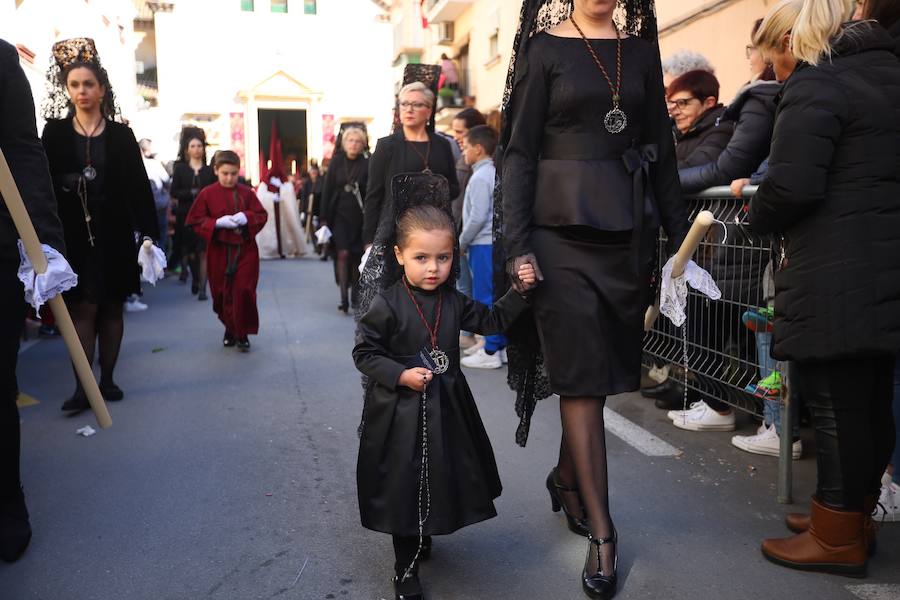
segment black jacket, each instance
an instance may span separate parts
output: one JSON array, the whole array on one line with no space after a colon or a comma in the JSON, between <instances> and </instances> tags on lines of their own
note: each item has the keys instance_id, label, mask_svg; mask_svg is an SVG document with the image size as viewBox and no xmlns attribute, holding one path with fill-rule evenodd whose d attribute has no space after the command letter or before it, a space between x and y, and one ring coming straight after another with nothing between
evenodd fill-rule
<instances>
[{"instance_id":1,"label":"black jacket","mask_svg":"<svg viewBox=\"0 0 900 600\"><path fill-rule=\"evenodd\" d=\"M368 185L364 206L363 244L373 244L377 236L385 235L392 219L391 181L395 175L405 172L421 171L421 158L410 150L402 129L391 135L379 139L369 162ZM432 132L428 134L431 144L428 165L435 174L445 176L449 183L449 194L451 199L458 197L459 191L455 162L450 144L445 138Z\"/></svg>"},{"instance_id":2,"label":"black jacket","mask_svg":"<svg viewBox=\"0 0 900 600\"><path fill-rule=\"evenodd\" d=\"M178 201L177 212L182 215L187 215L197 195L203 188L216 182L217 178L212 167L204 164L197 175L197 185L194 187L194 171L187 160L179 160L174 163L170 195Z\"/></svg>"},{"instance_id":3,"label":"black jacket","mask_svg":"<svg viewBox=\"0 0 900 600\"><path fill-rule=\"evenodd\" d=\"M140 291L140 286L135 233L156 239L158 235L158 222L153 194L144 166L141 153L132 131L128 126L114 121L106 121L106 171L101 212L92 228L100 251L106 293L111 297L123 297ZM48 121L43 132L42 140L47 156L65 235L68 259L76 273L83 271L90 260L91 250L81 201L76 193L67 186L66 180L83 169L76 152L76 134L72 124L72 117Z\"/></svg>"},{"instance_id":4,"label":"black jacket","mask_svg":"<svg viewBox=\"0 0 900 600\"><path fill-rule=\"evenodd\" d=\"M892 353L900 349L900 129L900 62L893 54L894 42L879 26L862 23L846 25L854 30L836 41L833 60L823 60L819 66L800 65L785 85L777 116L767 177L750 203L750 223L757 232L782 234L783 259L776 266L774 357L800 361L820 361L880 353Z\"/></svg>"},{"instance_id":5,"label":"black jacket","mask_svg":"<svg viewBox=\"0 0 900 600\"><path fill-rule=\"evenodd\" d=\"M675 136L676 142L675 150L678 168L682 169L714 162L725 149L734 132L733 121L718 122L725 110L725 106L718 105L704 112L695 122L689 130L682 134L676 130Z\"/></svg>"},{"instance_id":6,"label":"black jacket","mask_svg":"<svg viewBox=\"0 0 900 600\"><path fill-rule=\"evenodd\" d=\"M34 105L30 87L25 75L19 64L18 51L11 45L0 39L0 148L4 154L41 242L62 253L66 251L62 226L57 213L57 205L50 177L46 155L37 135ZM19 237L5 204L0 201L0 259L3 263L18 264L19 260L17 241Z\"/></svg>"},{"instance_id":7,"label":"black jacket","mask_svg":"<svg viewBox=\"0 0 900 600\"><path fill-rule=\"evenodd\" d=\"M747 85L740 91L735 99L725 110L722 116L722 122L729 121L734 122L734 133L725 149L715 161L699 166L679 169L682 191L687 194L693 194L713 186L728 185L735 179L749 177L766 157L769 151L776 107L775 98L781 88L781 84L767 81L759 81Z\"/></svg>"}]
</instances>

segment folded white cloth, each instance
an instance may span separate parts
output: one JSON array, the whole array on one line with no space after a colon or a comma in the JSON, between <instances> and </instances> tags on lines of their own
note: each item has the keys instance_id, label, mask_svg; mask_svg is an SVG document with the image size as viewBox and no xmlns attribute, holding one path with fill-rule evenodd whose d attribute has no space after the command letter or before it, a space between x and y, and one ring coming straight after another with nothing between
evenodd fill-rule
<instances>
[{"instance_id":1,"label":"folded white cloth","mask_svg":"<svg viewBox=\"0 0 900 600\"><path fill-rule=\"evenodd\" d=\"M20 256L20 266L18 272L18 278L23 283L25 290L25 300L37 311L45 303L57 295L73 288L77 285L78 278L67 261L58 251L47 245L42 244L42 249L48 261L47 270L41 274L36 274L33 267L28 258L22 241L18 239L18 245Z\"/></svg>"},{"instance_id":2,"label":"folded white cloth","mask_svg":"<svg viewBox=\"0 0 900 600\"><path fill-rule=\"evenodd\" d=\"M241 227L245 226L248 222L247 215L243 212L239 212L232 215L232 219L237 226Z\"/></svg>"},{"instance_id":3,"label":"folded white cloth","mask_svg":"<svg viewBox=\"0 0 900 600\"><path fill-rule=\"evenodd\" d=\"M316 239L318 245L324 245L328 243L332 237L332 233L330 229L327 225L320 227L315 233Z\"/></svg>"},{"instance_id":4,"label":"folded white cloth","mask_svg":"<svg viewBox=\"0 0 900 600\"><path fill-rule=\"evenodd\" d=\"M660 311L676 326L681 326L686 319L686 311L688 293L687 284L699 292L714 300L721 298L721 293L710 274L699 266L692 260L688 262L683 273L677 278L672 277L674 262L674 255L666 263L663 268L661 278Z\"/></svg>"},{"instance_id":5,"label":"folded white cloth","mask_svg":"<svg viewBox=\"0 0 900 600\"><path fill-rule=\"evenodd\" d=\"M361 259L358 269L359 273L362 274L365 268L367 262L371 254L373 245L370 245L365 251Z\"/></svg>"},{"instance_id":6,"label":"folded white cloth","mask_svg":"<svg viewBox=\"0 0 900 600\"><path fill-rule=\"evenodd\" d=\"M141 278L145 281L155 286L156 281L164 277L164 271L167 265L167 261L164 252L147 239L143 244L138 253L138 263L141 268Z\"/></svg>"},{"instance_id":7,"label":"folded white cloth","mask_svg":"<svg viewBox=\"0 0 900 600\"><path fill-rule=\"evenodd\" d=\"M234 219L233 215L224 215L226 216L219 217L216 221L216 228L231 229L237 228L238 226Z\"/></svg>"}]
</instances>

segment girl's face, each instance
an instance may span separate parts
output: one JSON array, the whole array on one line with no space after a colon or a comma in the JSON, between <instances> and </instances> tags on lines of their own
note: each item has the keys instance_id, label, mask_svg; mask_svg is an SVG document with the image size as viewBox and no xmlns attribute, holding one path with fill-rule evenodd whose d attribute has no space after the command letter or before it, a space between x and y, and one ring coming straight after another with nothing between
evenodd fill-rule
<instances>
[{"instance_id":1,"label":"girl's face","mask_svg":"<svg viewBox=\"0 0 900 600\"><path fill-rule=\"evenodd\" d=\"M454 250L454 239L453 232L444 229L426 230L420 229L414 231L409 235L403 248L395 246L395 255L399 264L403 267L407 278L410 284L424 290L435 290L449 278L452 266Z\"/></svg>"},{"instance_id":2,"label":"girl's face","mask_svg":"<svg viewBox=\"0 0 900 600\"><path fill-rule=\"evenodd\" d=\"M424 126L431 114L431 106L422 92L409 92L400 98L400 119L403 126L414 128Z\"/></svg>"},{"instance_id":3,"label":"girl's face","mask_svg":"<svg viewBox=\"0 0 900 600\"><path fill-rule=\"evenodd\" d=\"M233 188L237 185L239 172L239 168L234 165L225 163L227 164L222 164L214 170L220 185L225 188Z\"/></svg>"},{"instance_id":4,"label":"girl's face","mask_svg":"<svg viewBox=\"0 0 900 600\"><path fill-rule=\"evenodd\" d=\"M195 138L189 141L187 149L187 154L190 159L199 160L203 160L204 148L203 143L199 139Z\"/></svg>"},{"instance_id":5,"label":"girl's face","mask_svg":"<svg viewBox=\"0 0 900 600\"><path fill-rule=\"evenodd\" d=\"M71 70L68 74L66 80L66 85L67 91L72 102L78 109L85 111L91 111L99 107L106 90L99 82L94 72L90 69L85 67L79 67Z\"/></svg>"}]
</instances>

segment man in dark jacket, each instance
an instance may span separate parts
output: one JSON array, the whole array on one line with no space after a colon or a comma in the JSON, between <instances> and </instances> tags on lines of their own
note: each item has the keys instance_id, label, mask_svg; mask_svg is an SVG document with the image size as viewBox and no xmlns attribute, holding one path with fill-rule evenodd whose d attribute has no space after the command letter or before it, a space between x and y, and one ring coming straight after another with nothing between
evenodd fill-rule
<instances>
[{"instance_id":1,"label":"man in dark jacket","mask_svg":"<svg viewBox=\"0 0 900 600\"><path fill-rule=\"evenodd\" d=\"M23 287L16 276L20 260L17 244L18 236L6 206L4 202L0 206L0 306L4 307L0 314L0 558L9 562L17 560L25 550L31 537L31 530L20 479L20 438L19 415L16 403L18 389L15 375L19 343L26 312ZM0 39L0 147L5 155L41 242L61 252L65 250L61 223L57 215L57 208L45 154L37 134L33 100L28 82L20 66L17 49Z\"/></svg>"},{"instance_id":2,"label":"man in dark jacket","mask_svg":"<svg viewBox=\"0 0 900 600\"><path fill-rule=\"evenodd\" d=\"M757 81L749 84L740 90L733 102L726 107L721 117L721 124L728 122L732 124L734 133L724 150L713 160L699 166L679 167L679 177L683 193L693 194L713 186L729 185L736 179L747 177L754 173L768 154L772 135L776 105L775 99L782 85L773 81Z\"/></svg>"},{"instance_id":3,"label":"man in dark jacket","mask_svg":"<svg viewBox=\"0 0 900 600\"><path fill-rule=\"evenodd\" d=\"M781 246L775 272L775 315L773 357L794 362L794 381L811 411L817 449L818 481L810 518L790 520L789 527L806 531L792 538L765 540L761 551L773 562L794 568L865 575L868 549L875 545L875 528L868 516L874 509L896 437L891 409L894 356L900 346L900 123L900 63L892 53L896 44L876 23L846 23L842 34L832 39L831 59L822 57L817 66L801 63L785 84L774 131L767 178L751 201L749 219L757 233L777 235Z\"/></svg>"},{"instance_id":4,"label":"man in dark jacket","mask_svg":"<svg viewBox=\"0 0 900 600\"><path fill-rule=\"evenodd\" d=\"M679 169L696 165L700 165L715 161L725 148L734 132L731 122L720 123L720 119L725 109L718 101L720 85L717 79L712 73L702 70L694 70L683 74L671 82L666 91L669 113L675 123L676 156Z\"/></svg>"}]
</instances>

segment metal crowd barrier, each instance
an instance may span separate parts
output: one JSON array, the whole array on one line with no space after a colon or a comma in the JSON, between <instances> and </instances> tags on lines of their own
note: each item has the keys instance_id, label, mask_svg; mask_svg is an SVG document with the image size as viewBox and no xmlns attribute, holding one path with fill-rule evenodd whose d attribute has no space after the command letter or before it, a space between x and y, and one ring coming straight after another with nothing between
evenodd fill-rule
<instances>
[{"instance_id":1,"label":"metal crowd barrier","mask_svg":"<svg viewBox=\"0 0 900 600\"><path fill-rule=\"evenodd\" d=\"M683 370L685 339L687 348L687 389L696 399L717 400L739 410L762 417L763 399L753 389L769 372L772 366L766 341L772 336L760 336L744 324L744 317L767 307L763 281L771 256L771 237L755 235L749 228L746 207L756 190L755 186L744 187L742 199L733 197L728 186L712 188L686 198L692 223L699 211L709 210L725 226L714 223L692 259L710 273L722 292L721 300L713 301L689 288L687 319L682 328L677 328L661 315L644 337L643 360L646 367L670 364L670 376L684 386ZM784 393L769 398L782 402L782 436L782 449L779 464L778 501L787 503L791 501L791 460L792 424ZM658 248L659 265L663 265L668 258L665 235L661 233Z\"/></svg>"}]
</instances>

